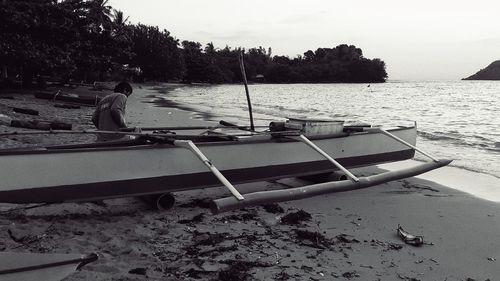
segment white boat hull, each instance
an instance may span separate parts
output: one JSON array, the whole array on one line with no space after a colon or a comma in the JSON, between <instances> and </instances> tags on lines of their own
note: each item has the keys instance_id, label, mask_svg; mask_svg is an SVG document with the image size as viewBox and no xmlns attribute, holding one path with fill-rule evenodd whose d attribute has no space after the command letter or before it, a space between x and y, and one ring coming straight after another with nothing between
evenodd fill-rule
<instances>
[{"instance_id":1,"label":"white boat hull","mask_svg":"<svg viewBox=\"0 0 500 281\"><path fill-rule=\"evenodd\" d=\"M211 173L200 159L188 149L167 144L154 144L125 147L54 149L0 152L0 202L23 203L82 201L169 192L221 185L217 178ZM270 138L265 140L250 140L195 143L199 148L232 184L322 173L338 170L335 166L321 155L305 144L297 141ZM342 136L312 139L314 143L346 168L371 165L408 159L414 156L414 150L380 133L360 132ZM413 145L416 141L416 127L401 127L388 131Z\"/></svg>"}]
</instances>

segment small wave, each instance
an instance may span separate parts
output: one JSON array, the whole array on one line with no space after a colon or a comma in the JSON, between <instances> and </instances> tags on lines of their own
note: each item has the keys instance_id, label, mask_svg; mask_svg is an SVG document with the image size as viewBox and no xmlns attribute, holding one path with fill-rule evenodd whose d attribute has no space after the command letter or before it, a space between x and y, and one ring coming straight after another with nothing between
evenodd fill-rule
<instances>
[{"instance_id":1,"label":"small wave","mask_svg":"<svg viewBox=\"0 0 500 281\"><path fill-rule=\"evenodd\" d=\"M493 143L491 147L487 147L486 150L494 152L500 152L500 142L497 142Z\"/></svg>"},{"instance_id":2,"label":"small wave","mask_svg":"<svg viewBox=\"0 0 500 281\"><path fill-rule=\"evenodd\" d=\"M500 175L495 174L491 172L486 171L478 168L474 168L469 166L458 164L457 161L453 161L447 166L465 170L471 172L483 174L487 175L500 179ZM414 158L411 160L423 163L428 162L429 160L425 158Z\"/></svg>"},{"instance_id":3,"label":"small wave","mask_svg":"<svg viewBox=\"0 0 500 281\"><path fill-rule=\"evenodd\" d=\"M440 133L435 133L437 132L431 133L422 131L418 131L418 136L419 136L426 139L434 141L445 140L451 140L455 141L460 140L460 138L454 137Z\"/></svg>"},{"instance_id":4,"label":"small wave","mask_svg":"<svg viewBox=\"0 0 500 281\"><path fill-rule=\"evenodd\" d=\"M495 177L496 178L500 179L500 176L490 172L475 168L472 168L464 165L456 164L452 164L454 163L453 161L450 165L451 167L455 167L461 169L471 172L480 173L480 174L484 174Z\"/></svg>"}]
</instances>

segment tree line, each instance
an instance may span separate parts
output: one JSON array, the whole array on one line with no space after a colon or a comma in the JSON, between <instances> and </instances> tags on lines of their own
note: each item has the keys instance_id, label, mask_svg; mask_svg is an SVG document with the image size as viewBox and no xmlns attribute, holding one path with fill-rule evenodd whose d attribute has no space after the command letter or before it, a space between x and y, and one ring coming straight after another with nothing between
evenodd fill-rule
<instances>
[{"instance_id":1,"label":"tree line","mask_svg":"<svg viewBox=\"0 0 500 281\"><path fill-rule=\"evenodd\" d=\"M239 53L243 53L248 81L274 83L323 83L346 82L384 82L387 77L384 61L378 59L368 59L363 57L362 50L352 45L343 44L332 48L319 48L315 51L310 50L294 58L272 54L271 48L258 47L249 49L225 47L217 49L211 42L204 46L198 42L176 39L168 30L142 24L131 24L122 12L114 9L108 4L108 0L0 0L0 69L3 80L19 78L23 81L23 85L30 85L35 77L56 77L64 81L81 81L86 82L123 79L132 79L136 81L168 81L212 83L237 83L242 81L238 58Z\"/></svg>"}]
</instances>

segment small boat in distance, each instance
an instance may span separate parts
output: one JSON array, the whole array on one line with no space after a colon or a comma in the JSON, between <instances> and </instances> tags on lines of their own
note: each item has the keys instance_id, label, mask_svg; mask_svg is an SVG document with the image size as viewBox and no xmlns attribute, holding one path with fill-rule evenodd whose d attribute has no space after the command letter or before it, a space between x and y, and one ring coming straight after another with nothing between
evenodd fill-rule
<instances>
[{"instance_id":1,"label":"small boat in distance","mask_svg":"<svg viewBox=\"0 0 500 281\"><path fill-rule=\"evenodd\" d=\"M144 128L142 133L120 132L125 135L136 135L137 139L98 143L0 150L0 202L11 203L46 203L87 201L122 197L155 195L156 204L165 206L173 204L173 198L169 194L173 192L225 185L233 196L215 200L211 211L218 212L251 205L273 202L299 199L325 193L368 187L385 182L412 176L449 164L451 160L438 160L415 147L417 131L416 126L404 126L384 129L379 127L363 126L345 126L343 121L299 119L289 119L284 122L272 122L266 130L258 131L239 126L152 128ZM328 173L340 172L343 176L341 181L324 184L280 191L264 191L253 194L240 194L233 184ZM413 158L416 150L430 157L432 161L413 168L383 173L377 176L358 178L347 169L404 160ZM90 133L115 134L118 132L92 131L53 131L49 133ZM201 134L183 135L179 133L186 129L204 129ZM45 133L49 132L24 132L24 134ZM1 135L18 134L22 132L0 134ZM148 130L156 130L150 133L143 132Z\"/></svg>"}]
</instances>

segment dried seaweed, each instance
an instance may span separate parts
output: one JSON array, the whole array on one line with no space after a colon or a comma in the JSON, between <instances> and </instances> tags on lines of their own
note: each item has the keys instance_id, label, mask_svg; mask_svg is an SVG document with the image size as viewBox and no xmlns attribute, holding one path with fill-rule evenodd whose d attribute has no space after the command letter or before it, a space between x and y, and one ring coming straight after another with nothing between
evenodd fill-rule
<instances>
[{"instance_id":1,"label":"dried seaweed","mask_svg":"<svg viewBox=\"0 0 500 281\"><path fill-rule=\"evenodd\" d=\"M290 213L286 215L281 218L281 222L284 224L293 225L301 224L303 221L307 221L311 220L312 216L308 213L302 210L299 210L299 211L292 213Z\"/></svg>"}]
</instances>

